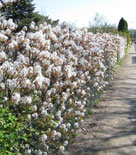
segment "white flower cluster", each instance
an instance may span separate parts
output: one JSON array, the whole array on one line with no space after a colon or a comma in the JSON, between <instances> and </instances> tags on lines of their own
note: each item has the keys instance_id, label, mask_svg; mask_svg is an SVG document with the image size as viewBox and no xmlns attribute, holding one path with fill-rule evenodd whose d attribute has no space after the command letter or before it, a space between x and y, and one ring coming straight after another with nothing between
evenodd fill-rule
<instances>
[{"instance_id":1,"label":"white flower cluster","mask_svg":"<svg viewBox=\"0 0 136 155\"><path fill-rule=\"evenodd\" d=\"M26 28L17 33L11 33L16 27L12 20L7 21L3 18L0 18L0 25L3 30L0 34L0 41L1 45L0 54L0 94L3 94L3 97L7 98L7 104L12 102L14 111L22 119L21 115L25 115L29 120L24 120L26 124L36 118L35 124L35 128L39 133L33 141L34 145L29 144L29 147L26 147L25 153L30 155L33 151L36 154L54 154L54 151L59 151L63 153L70 139L78 127L86 112L86 105L88 104L88 100L94 95L94 91L97 92L106 85L105 77L109 76L109 70L112 71L117 61L117 52L121 49L122 52L125 48L126 40L118 35L106 34L94 34L90 33L85 30L76 29L65 23L62 24L53 28L45 23L38 27L33 23L29 26L33 31L28 33Z\"/></svg>"}]
</instances>

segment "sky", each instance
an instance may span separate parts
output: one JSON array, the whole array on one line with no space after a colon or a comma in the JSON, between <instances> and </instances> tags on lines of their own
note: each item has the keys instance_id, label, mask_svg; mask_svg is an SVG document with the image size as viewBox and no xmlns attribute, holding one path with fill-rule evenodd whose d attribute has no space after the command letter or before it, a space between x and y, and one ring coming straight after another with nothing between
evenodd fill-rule
<instances>
[{"instance_id":1,"label":"sky","mask_svg":"<svg viewBox=\"0 0 136 155\"><path fill-rule=\"evenodd\" d=\"M129 30L130 29L136 29L136 0L33 0L34 5L35 3L36 11L37 11L41 14L45 15L54 20L60 19L60 23L61 22L65 21L69 23L72 23L79 27L87 27L89 26L89 22L92 23L94 16L98 13L103 16L105 17L107 23L110 24L115 24L117 27L119 20L120 20L122 16L128 23Z\"/></svg>"}]
</instances>

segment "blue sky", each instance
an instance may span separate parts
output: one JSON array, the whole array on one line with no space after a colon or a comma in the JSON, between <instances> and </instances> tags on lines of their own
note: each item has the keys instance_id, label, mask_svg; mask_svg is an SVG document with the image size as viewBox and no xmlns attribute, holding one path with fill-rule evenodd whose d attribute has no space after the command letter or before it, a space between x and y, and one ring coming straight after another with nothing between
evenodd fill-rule
<instances>
[{"instance_id":1,"label":"blue sky","mask_svg":"<svg viewBox=\"0 0 136 155\"><path fill-rule=\"evenodd\" d=\"M136 28L136 0L33 0L34 5L35 3L36 11L39 11L42 15L47 15L54 20L56 19L60 19L60 21L64 21L68 22L73 23L80 27L84 26L88 26L89 21L93 21L92 20L96 13L99 13L100 15L104 15L108 23L117 25L121 17L123 17L127 20L129 28Z\"/></svg>"}]
</instances>

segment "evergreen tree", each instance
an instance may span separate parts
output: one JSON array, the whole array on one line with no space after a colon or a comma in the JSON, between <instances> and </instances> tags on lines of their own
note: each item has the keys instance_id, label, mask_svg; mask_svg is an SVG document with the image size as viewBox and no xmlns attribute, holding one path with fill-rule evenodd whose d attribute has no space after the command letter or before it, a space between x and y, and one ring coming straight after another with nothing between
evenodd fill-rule
<instances>
[{"instance_id":1,"label":"evergreen tree","mask_svg":"<svg viewBox=\"0 0 136 155\"><path fill-rule=\"evenodd\" d=\"M49 16L43 16L38 13L39 12L34 12L35 8L35 4L32 3L33 0L15 0L17 1L13 2L11 6L6 6L6 4L3 8L2 13L5 14L6 18L7 19L12 18L14 22L18 24L18 28L17 31L21 30L23 27L24 26L29 26L32 21L33 21L37 24L47 21L46 22L53 25L57 25L59 21L58 20L54 21L52 21L52 20L47 17ZM0 0L1 2L4 0Z\"/></svg>"},{"instance_id":2,"label":"evergreen tree","mask_svg":"<svg viewBox=\"0 0 136 155\"><path fill-rule=\"evenodd\" d=\"M32 4L32 0L15 0L17 1L13 2L12 6L3 7L3 8L2 12L6 15L6 19L12 18L14 22L18 24L19 25L19 29L22 28L23 25L27 25L30 24L31 20L33 19L34 15L33 13L35 9L34 4ZM25 23L21 22L25 19Z\"/></svg>"},{"instance_id":3,"label":"evergreen tree","mask_svg":"<svg viewBox=\"0 0 136 155\"><path fill-rule=\"evenodd\" d=\"M128 25L127 21L123 18L121 18L118 25L118 31L124 32L128 32Z\"/></svg>"},{"instance_id":4,"label":"evergreen tree","mask_svg":"<svg viewBox=\"0 0 136 155\"><path fill-rule=\"evenodd\" d=\"M122 17L119 22L118 26L118 30L122 36L123 34L124 38L125 36L127 40L127 44L131 43L130 42L130 36L128 28L128 24L126 20Z\"/></svg>"}]
</instances>

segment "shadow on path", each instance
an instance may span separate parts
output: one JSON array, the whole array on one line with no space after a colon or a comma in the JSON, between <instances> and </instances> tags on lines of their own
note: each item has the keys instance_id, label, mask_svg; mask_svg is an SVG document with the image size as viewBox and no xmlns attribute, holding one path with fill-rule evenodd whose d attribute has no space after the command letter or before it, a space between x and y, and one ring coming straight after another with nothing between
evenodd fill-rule
<instances>
[{"instance_id":1,"label":"shadow on path","mask_svg":"<svg viewBox=\"0 0 136 155\"><path fill-rule=\"evenodd\" d=\"M135 66L136 62L136 53L131 51L124 60L121 68L118 74L113 82L112 86L107 89L102 97L101 101L99 105L99 108L95 110L95 114L92 115L91 118L87 118L84 123L83 121L82 127L85 127L88 132L84 133L80 130L76 139L74 143L70 146L66 155L136 155L136 70ZM95 121L97 125L92 127L88 124Z\"/></svg>"}]
</instances>

